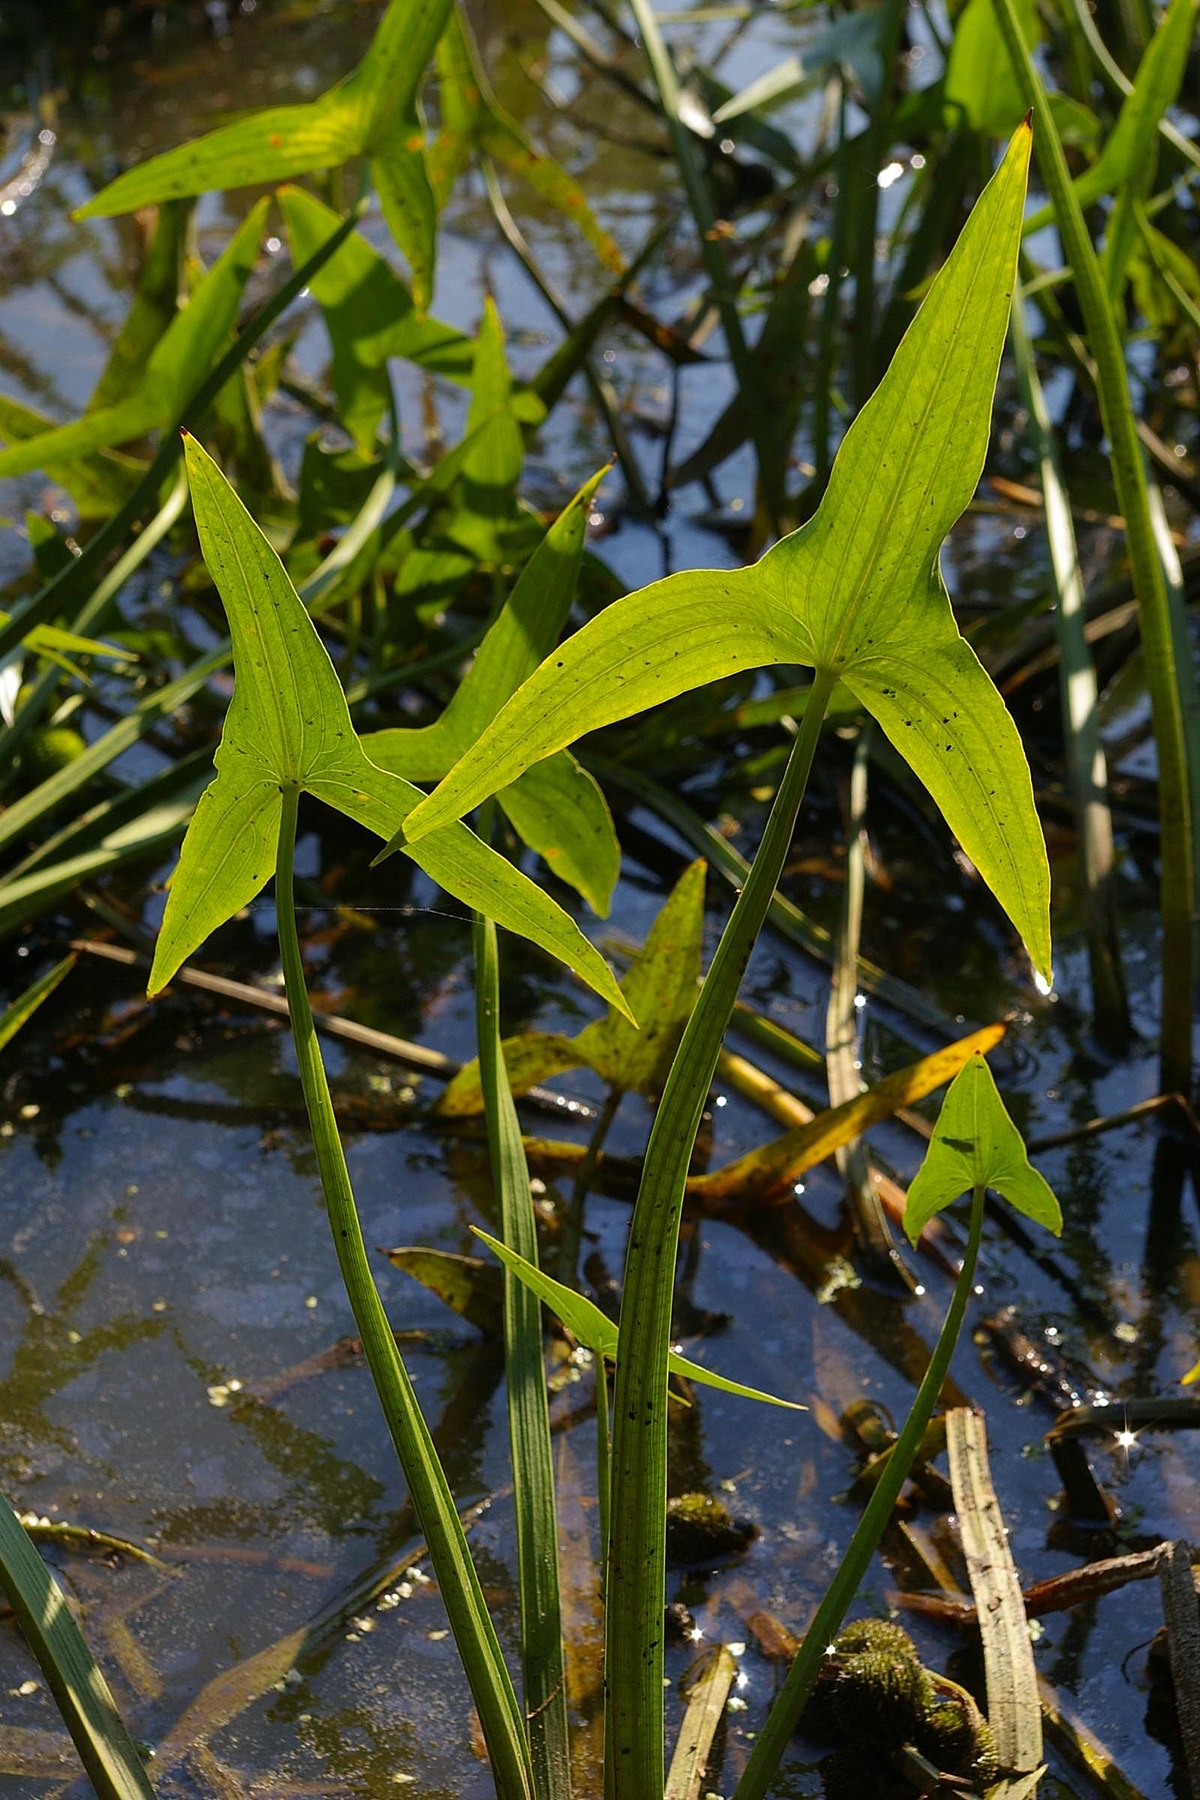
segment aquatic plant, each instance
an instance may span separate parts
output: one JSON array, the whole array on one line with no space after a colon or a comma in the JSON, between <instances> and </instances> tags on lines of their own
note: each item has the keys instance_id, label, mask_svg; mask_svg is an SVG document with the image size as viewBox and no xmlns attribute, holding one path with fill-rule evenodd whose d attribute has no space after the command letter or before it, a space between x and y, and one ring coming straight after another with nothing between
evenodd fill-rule
<instances>
[{"instance_id":1,"label":"aquatic plant","mask_svg":"<svg viewBox=\"0 0 1200 1800\"><path fill-rule=\"evenodd\" d=\"M232 342L229 332L262 235L267 201L253 207L216 264L156 315L139 357L126 336L81 420L61 424L7 407L0 475L45 467L86 497L123 495L80 557L57 564L43 540L43 586L0 625L0 649L46 660L0 734L5 779L27 787L0 816L0 843L26 852L0 885L0 930L29 919L81 880L184 837L149 978L152 993L274 877L275 916L299 1068L334 1245L382 1409L413 1496L504 1800L566 1800L571 1782L541 1306L595 1358L599 1527L606 1608L606 1786L620 1800L660 1800L668 1789L663 1704L669 1378L767 1403L793 1405L683 1359L670 1343L677 1247L694 1143L747 961L772 906L827 717L869 719L905 763L1007 916L1044 986L1050 983L1049 870L1025 750L999 691L951 612L939 554L983 471L998 369L1023 256L1029 106L1088 335L1140 606L1159 758L1164 927L1163 1084L1186 1088L1190 1077L1196 757L1182 623L1160 499L1147 481L1125 366L1123 307L1130 280L1189 293L1151 221L1152 164L1182 77L1195 0L1174 0L1146 50L1108 142L1072 181L1051 106L1029 53L1032 9L972 0L959 16L937 105L940 165L885 302L878 304L879 167L897 124L902 9L890 2L810 58L838 87L837 204L828 244L796 246L749 344L711 156L699 142L653 8L634 5L739 390L686 468L704 475L749 437L757 455L760 542L804 518L746 569L678 573L605 605L560 645L578 590L594 476L543 532L516 500L524 445L625 295L630 272L572 175L536 148L495 97L467 22L444 0L392 0L359 67L317 100L250 116L117 177L79 216L163 205L153 260L179 274L188 199L204 191L361 165L410 272L407 283L336 207L292 184L278 193L296 271ZM478 1060L449 1085L442 1116L483 1110L500 1213L500 1235L479 1234L504 1267L504 1352L516 1509L522 1672L518 1699L448 1484L371 1273L305 983L293 892L296 836L307 794L410 858L475 914ZM702 982L703 866L686 873L623 983L557 902L506 854L517 837L603 915L620 857L603 785L571 748L578 738L732 677L793 664L812 669L810 684L744 702L755 729L795 725L760 846ZM944 1325L909 1415L737 1786L738 1800L766 1793L924 1439L966 1314L989 1187L1042 1227L1059 1229L1058 1207L1008 1118L973 1034L818 1120L814 1157L957 1071L907 1205L909 1238L963 1193L971 1194L970 1234ZM512 384L494 305L472 338L430 315L440 209L473 162L509 242L522 242L494 179L497 163L572 221L615 283L566 340L527 387ZM513 1095L580 1064L605 1081L610 1099L582 1166L589 1175L621 1092L657 1102L630 1235L619 1325L575 1290L578 1220L553 1278L540 1269L527 1155ZM55 768L36 763L67 656L101 656L106 607L182 515L181 453L202 552L231 633L89 745L59 740ZM286 556L247 361L284 308L310 288L332 346L333 410L353 450L308 448ZM1111 1048L1126 1032L1092 681L1063 720L1087 857L1096 1017ZM233 660L234 689L210 781L205 752L31 843L50 817ZM609 1010L577 1034L501 1039L499 924L575 972ZM1076 702L1089 669L1065 495L1029 336L1018 330L1064 609L1060 660ZM470 392L463 440L426 470L405 464L388 365L397 357ZM414 643L425 677L475 656L432 723L358 732L357 707L406 679ZM709 123L737 120L783 169L796 160L769 113L811 78L797 64L739 94L706 91ZM101 1703L70 1719L101 1794L145 1793L149 1782L100 1689ZM48 1669L70 1658L96 1681L72 1633L37 1640L34 1613L59 1610L2 1516L0 1558ZM849 1636L842 1642L890 1725L927 1699L914 1664ZM812 485L789 487L802 316L823 296L811 379ZM977 1722L947 1705L926 1718L927 1738L963 1774L991 1768ZM854 273L853 420L834 456L842 269ZM493 603L486 627L437 638L437 596L482 574ZM941 267L947 222L973 193L966 171L992 167L988 136L1016 132ZM1115 192L1101 263L1079 209ZM442 113L431 129L418 104L429 58L436 58ZM852 1005L859 927L845 921L839 967ZM874 102L866 132L850 133L846 101L857 85ZM344 689L316 620L348 644ZM163 435L151 461L112 453L153 431ZM864 1778L846 1758L825 1777L830 1793ZM368 632L370 673L356 681L353 651ZM993 82L1000 50L1012 59L1012 82ZM96 586L106 554L141 529ZM690 348L659 328L678 368ZM390 587L373 623L362 596Z\"/></svg>"}]
</instances>

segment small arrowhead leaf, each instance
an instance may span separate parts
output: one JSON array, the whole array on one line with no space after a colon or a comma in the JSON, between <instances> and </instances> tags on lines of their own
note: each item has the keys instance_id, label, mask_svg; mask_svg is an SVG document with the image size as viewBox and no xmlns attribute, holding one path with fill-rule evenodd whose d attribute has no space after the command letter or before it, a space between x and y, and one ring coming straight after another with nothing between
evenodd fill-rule
<instances>
[{"instance_id":1,"label":"small arrowhead leaf","mask_svg":"<svg viewBox=\"0 0 1200 1800\"><path fill-rule=\"evenodd\" d=\"M207 453L190 435L185 442L186 459L201 548L227 611L233 643L235 686L216 759L217 775L196 811L171 888L149 986L156 993L203 938L260 892L272 869L281 790L291 787L314 795L388 839L420 798L420 790L371 763L354 732L346 700L328 653L275 552ZM461 824L423 843L416 860L438 883L469 906L533 941L572 968L606 1000L625 1011L625 1003L610 969L568 916L537 886Z\"/></svg>"},{"instance_id":2,"label":"small arrowhead leaf","mask_svg":"<svg viewBox=\"0 0 1200 1800\"><path fill-rule=\"evenodd\" d=\"M589 1024L575 1037L531 1032L505 1040L503 1047L510 1086L515 1096L555 1074L583 1066L593 1069L612 1089L659 1097L695 999L700 981L706 863L700 858L687 868L660 910L639 953L620 985L629 1013L610 1008L605 1017ZM472 1115L483 1109L479 1062L471 1061L450 1081L436 1109L442 1117ZM630 1014L639 1021L637 1030L629 1023Z\"/></svg>"},{"instance_id":3,"label":"small arrowhead leaf","mask_svg":"<svg viewBox=\"0 0 1200 1800\"><path fill-rule=\"evenodd\" d=\"M1022 1214L1058 1235L1062 1229L1060 1205L1045 1179L1031 1166L1020 1134L1006 1111L986 1061L977 1053L963 1068L950 1086L923 1164L909 1189L904 1221L907 1236L915 1244L929 1219L966 1193L980 1186L994 1189Z\"/></svg>"},{"instance_id":4,"label":"small arrowhead leaf","mask_svg":"<svg viewBox=\"0 0 1200 1800\"><path fill-rule=\"evenodd\" d=\"M595 1356L614 1364L619 1356L619 1328L593 1302L550 1277L496 1239L476 1226L473 1231L513 1273L555 1314L578 1341ZM802 1404L785 1400L725 1378L671 1350L667 1358L670 1371L691 1381L743 1397L794 1410L808 1410Z\"/></svg>"}]
</instances>

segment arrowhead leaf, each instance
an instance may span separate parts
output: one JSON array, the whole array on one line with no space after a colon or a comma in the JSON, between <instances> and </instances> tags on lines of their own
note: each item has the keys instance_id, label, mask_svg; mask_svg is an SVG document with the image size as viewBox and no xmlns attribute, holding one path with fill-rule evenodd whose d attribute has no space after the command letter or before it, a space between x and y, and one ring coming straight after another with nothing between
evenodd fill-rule
<instances>
[{"instance_id":1,"label":"arrowhead leaf","mask_svg":"<svg viewBox=\"0 0 1200 1800\"><path fill-rule=\"evenodd\" d=\"M473 1231L516 1276L555 1314L578 1341L595 1356L614 1364L619 1356L619 1328L593 1302L550 1277L477 1226ZM668 1365L672 1373L694 1382L736 1395L795 1410L808 1410L801 1404L781 1399L762 1391L731 1381L671 1350L668 1356Z\"/></svg>"},{"instance_id":2,"label":"arrowhead leaf","mask_svg":"<svg viewBox=\"0 0 1200 1800\"><path fill-rule=\"evenodd\" d=\"M1031 1166L1020 1134L1006 1111L984 1056L975 1054L950 1085L922 1167L910 1185L904 1219L906 1234L915 1245L927 1220L966 1193L980 1186L994 1189L1022 1214L1058 1235L1063 1229L1060 1207L1046 1180Z\"/></svg>"},{"instance_id":3,"label":"arrowhead leaf","mask_svg":"<svg viewBox=\"0 0 1200 1800\"><path fill-rule=\"evenodd\" d=\"M629 1012L624 1015L613 1008L572 1038L557 1034L527 1033L505 1040L503 1048L511 1091L517 1096L548 1077L582 1066L589 1067L614 1089L658 1098L695 1000L700 978L706 862L699 858L687 868L661 908L640 951L620 985ZM450 1081L436 1109L441 1117L468 1116L483 1110L479 1062L473 1059ZM637 1030L628 1023L629 1014L638 1020Z\"/></svg>"},{"instance_id":4,"label":"arrowhead leaf","mask_svg":"<svg viewBox=\"0 0 1200 1800\"><path fill-rule=\"evenodd\" d=\"M876 390L845 436L823 502L812 520L745 571L677 574L616 602L544 661L430 798L405 821L406 842L461 815L540 760L593 730L724 676L767 663L805 663L840 678L869 711L927 786L959 841L1011 918L1039 971L1049 970L1049 871L1023 748L1001 698L957 630L937 562L943 539L972 496L984 463L996 375L1007 325L1021 233L1030 132L1020 128Z\"/></svg>"},{"instance_id":5,"label":"arrowhead leaf","mask_svg":"<svg viewBox=\"0 0 1200 1800\"><path fill-rule=\"evenodd\" d=\"M235 686L216 759L217 775L197 808L171 888L148 989L155 994L210 932L254 898L271 875L282 788L311 793L385 838L393 834L420 797L420 790L371 763L353 730L346 701L327 651L275 552L204 449L189 435L184 448L202 551L226 608L233 642ZM573 969L604 998L624 1010L625 1003L609 968L567 915L528 879L461 824L431 837L416 858L433 879L468 905L535 942Z\"/></svg>"},{"instance_id":6,"label":"arrowhead leaf","mask_svg":"<svg viewBox=\"0 0 1200 1800\"><path fill-rule=\"evenodd\" d=\"M120 215L151 204L214 190L275 183L299 174L340 165L355 156L372 154L386 139L393 120L410 118L424 72L448 16L451 0L392 0L362 61L352 73L314 101L260 111L153 158L117 178L76 212L76 218Z\"/></svg>"}]
</instances>

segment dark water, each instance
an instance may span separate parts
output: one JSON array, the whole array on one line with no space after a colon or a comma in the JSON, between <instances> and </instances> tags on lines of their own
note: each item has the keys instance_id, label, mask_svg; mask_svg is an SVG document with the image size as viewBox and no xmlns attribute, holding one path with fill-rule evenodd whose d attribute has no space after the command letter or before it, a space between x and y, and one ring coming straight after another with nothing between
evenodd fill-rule
<instances>
[{"instance_id":1,"label":"dark water","mask_svg":"<svg viewBox=\"0 0 1200 1800\"><path fill-rule=\"evenodd\" d=\"M169 1567L53 1551L133 1730L161 1747L155 1778L166 1794L487 1795L489 1779L470 1747L468 1699L434 1587L410 1569L416 1531L364 1369L326 1353L353 1329L330 1249L287 1036L261 1019L178 988L148 1008L132 972L85 967L6 1057L0 1117L0 1482L18 1508L152 1544ZM829 1165L804 1177L809 1250L709 1220L691 1241L687 1299L726 1323L690 1350L740 1380L810 1402L809 1415L765 1415L745 1402L703 1391L676 1423L674 1485L722 1490L761 1533L740 1562L681 1584L704 1639L746 1643L717 1793L730 1791L778 1678L747 1623L760 1610L801 1629L858 1516L841 1502L856 1466L836 1418L864 1398L902 1418L948 1297L947 1275L924 1265L920 1298L823 1287L814 1271L838 1216L839 1184ZM0 376L8 390L64 419L83 406L126 304L134 241L128 221L72 227L65 216L116 166L202 128L231 109L313 94L351 63L374 25L374 5L172 11L163 34L115 35L98 61L79 37L47 38L34 10L3 8L9 67L58 95L57 145L42 182L1 225ZM1121 1505L1123 1542L1196 1533L1197 1441L1148 1429L1122 1449L1123 1400L1171 1394L1195 1359L1200 1292L1195 1187L1179 1147L1147 1123L1040 1156L1065 1208L1066 1233L1043 1267L992 1222L973 1324L1011 1304L1027 1337L1085 1365L1079 1391L1112 1402L1113 1435L1093 1452L1098 1478ZM995 1069L1014 1116L1035 1140L1154 1094L1153 840L1131 833L1125 863L1128 967L1143 1047L1111 1070L1087 1057L1086 982L1064 812L1049 805L1058 910L1056 993L1037 996L998 912L880 781L869 821L888 884L869 888L864 949L962 1020L1014 1019ZM327 821L302 844L302 872L348 912L305 913L312 985L337 1011L467 1058L473 1046L469 929L418 876L402 893L348 828ZM470 1249L469 1225L495 1223L486 1159L477 1141L447 1137L424 1112L438 1090L379 1058L330 1047L334 1086L356 1106L347 1149L369 1242ZM471 1534L506 1643L515 1644L514 1570L504 1417L494 1350L381 1259L380 1285L459 1497L492 1500ZM622 103L589 79L531 4L492 15L489 58L505 99L585 178L610 228L631 249L663 207L678 205L664 161L598 140L588 129L599 107L618 128ZM1169 1760L1145 1734L1144 1645L1162 1622L1156 1584L1148 1582L1041 1624L1037 1663L1148 1797L1169 1792ZM962 1342L953 1376L986 1411L996 1485L1026 1581L1075 1568L1090 1548L1063 1537L1059 1478L1042 1442L1056 1411L980 1332ZM498 296L518 373L538 365L553 324L470 188L458 194L444 237L435 311L473 329L486 290ZM79 1792L49 1694L11 1630L0 1650L0 1794ZM683 490L660 526L623 514L614 481L601 557L631 586L673 567L738 560L730 540L705 526L703 490ZM952 588L977 607L1038 589L1046 564L1035 515L985 514L963 521L946 560ZM589 1374L566 1368L554 1403L571 1575L586 1588L593 1516ZM793 854L787 891L816 917L833 922L842 877L837 789L847 752L834 738ZM745 997L774 1019L821 1043L827 972L768 932L750 968ZM635 807L611 927L641 938L687 851ZM533 449L526 487L540 501L561 499L608 451L586 398L570 398ZM532 953L512 944L505 971L506 1026L574 1029L592 1006ZM615 330L603 348L649 470L670 400L661 362L633 336ZM732 813L748 850L763 816L755 776L700 753L690 791L706 817ZM274 977L273 914L264 901L205 948L203 965L247 979ZM935 1046L936 1036L873 999L861 1009L867 1078ZM523 210L536 252L582 314L598 280L564 225ZM124 602L132 617L169 620L194 645L205 633L165 554ZM711 1113L714 1167L777 1130L728 1090ZM802 29L783 15L755 23L725 69L734 84L796 47ZM698 442L727 388L722 368L683 373L680 445ZM595 1267L620 1273L627 1203L593 1195L586 1220ZM0 948L12 992L51 957L84 914ZM697 281L682 245L647 285L648 302L670 315ZM918 1579L894 1537L859 1598L867 1610ZM269 413L271 443L292 470L312 421L293 403ZM206 1684L314 1620L230 1700ZM903 1176L920 1161L919 1138L898 1124L875 1134L876 1150ZM210 1732L205 1749L174 1758L169 1734L200 1694ZM203 248L218 246L240 203L209 197L198 211ZM815 1750L797 1742L781 1794L816 1794ZM649 1115L626 1100L609 1146L636 1155ZM59 504L40 476L12 484L6 514ZM743 455L718 476L722 504L748 506L751 466ZM945 1668L961 1635L916 1622L926 1661ZM324 334L314 314L297 340L301 366L323 372ZM28 99L12 91L11 166L29 143ZM19 526L5 535L0 575L18 577L29 550ZM596 1616L584 1605L571 1630L582 1661L595 1660ZM671 1731L691 1645L672 1653ZM712 877L708 948L729 903ZM535 65L564 106L556 114L523 71ZM406 426L425 430L415 391L400 389ZM462 404L438 392L439 417L452 437ZM1051 1757L1062 1794L1093 1792ZM953 1557L945 1517L917 1521ZM1011 384L1004 384L1001 447L1012 442ZM535 1129L578 1138L586 1127L534 1119ZM561 1085L593 1103L601 1096L582 1076ZM570 1184L546 1180L546 1205L565 1203ZM1053 743L1034 711L1022 722Z\"/></svg>"}]
</instances>

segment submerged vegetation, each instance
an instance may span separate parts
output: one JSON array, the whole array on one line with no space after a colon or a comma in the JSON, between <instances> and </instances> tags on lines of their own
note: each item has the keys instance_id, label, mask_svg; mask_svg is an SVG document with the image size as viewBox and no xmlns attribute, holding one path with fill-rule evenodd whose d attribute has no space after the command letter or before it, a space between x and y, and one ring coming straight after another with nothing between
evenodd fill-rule
<instances>
[{"instance_id":1,"label":"submerged vegetation","mask_svg":"<svg viewBox=\"0 0 1200 1800\"><path fill-rule=\"evenodd\" d=\"M188 1686L181 1710L121 1613L83 1616L36 1546L99 1552L174 1579L153 1550L86 1507L89 1523L20 1506L41 1444L73 1445L53 1422L77 1375L93 1383L102 1357L158 1336L168 1307L56 1336L19 1255L0 1270L29 1315L7 1387L30 1462L5 1457L0 1583L101 1800L149 1793L494 1793L506 1800L1142 1792L1035 1659L1032 1622L1156 1575L1162 1587L1167 1698L1158 1725L1178 1794L1200 1791L1200 1632L1186 1521L1133 1536L1082 1441L1109 1431L1110 1393L1058 1353L1072 1333L1114 1369L1140 1329L1128 1321L1124 1266L1104 1280L1081 1202L1103 1161L1030 1163L1034 1078L1022 1079L1053 1010L1052 921L1066 948L1076 1063L1067 1080L1111 1081L1094 1117L1082 1088L1042 1151L1158 1132L1148 1259L1174 1302L1195 1274L1179 1220L1198 1129L1192 1111L1200 686L1189 609L1198 478L1197 122L1187 108L1197 0L849 8L535 2L529 19L483 18L449 0L394 0L346 12L363 37L358 61L143 157L120 145L71 194L66 242L129 248L137 219L136 285L86 404L68 418L35 404L19 353L0 396L0 474L27 511L0 623L0 930L8 942L1 1046L51 1018L105 964L133 965L154 1003L130 1030L156 1031L183 991L287 1018L290 1054L273 1105L295 1124L297 1075L307 1138L293 1149L306 1195L318 1184L353 1333L246 1388L175 1333L174 1345L335 1542L350 1526L332 1496L399 1484L405 1508L318 1612L277 1605L228 1634L222 1668ZM955 1380L967 1318L1059 1415L1041 1447L1064 1493L1053 1501L1073 1563L1034 1583L1015 1557L990 1471L984 1419ZM896 1425L841 1371L826 1394L811 1346L770 1309L713 1358L683 1353L731 1319L695 1297L709 1227L741 1236L900 1375ZM420 1582L435 1595L432 1644L453 1640L464 1704L434 1727L447 1663L406 1684L402 1722L297 1699L339 1635L357 1646ZM477 1159L435 1241L375 1250L354 1147L359 1126L442 1133L429 1154L443 1192L455 1157ZM438 1327L406 1328L385 1285L391 1265L483 1337L484 1405L502 1376L508 1445L497 1473L484 1416L450 1392L441 1417L417 1359ZM61 91L30 76L28 133L0 206L18 242L88 57L135 55L116 8ZM1128 1460L1141 1430L1200 1423L1185 1380L1195 1352L1140 1358L1115 1441ZM318 1423L300 1427L277 1408L291 1385L364 1363L375 1393L342 1460ZM701 1398L712 1392L735 1420L730 1470L774 1467L780 1484L765 1533L705 1478ZM553 336L515 333L490 260L466 319L456 275L464 219L531 281ZM767 945L831 974L802 1033L746 981ZM266 1776L225 1760L214 1740L272 1707L313 1753ZM1046 1278L1071 1326L976 1304L996 1279L988 1235ZM290 1226L266 1217L232 1231L253 1323L291 1253ZM69 1793L60 1735L0 1729L0 1777ZM452 1004L469 920L474 1028L464 1058L400 1035ZM668 546L681 495L704 494L710 555L644 581L652 533ZM718 1605L778 1669L745 1699L747 1643L688 1609L762 1546L761 1593L730 1575ZM362 1020L346 1018L325 965L336 936L387 920L358 981ZM887 1605L961 1628L974 1654L942 1673ZM411 1074L401 1093L379 1075L364 1094L323 1048L334 1037ZM673 876L637 943L622 933L639 866ZM98 1254L55 1276L62 1318L88 1313ZM153 8L152 62L197 29L188 8ZM667 398L648 422L621 358L666 372ZM1018 517L993 603L960 605ZM716 1131L732 1093L784 1129ZM317 29L322 9L283 6L285 59ZM864 1453L845 1495L821 1434ZM646 171L621 177L622 211L597 175L607 157ZM805 1202L806 1180L823 1163L833 1224ZM627 527L639 556L606 558L602 528ZM619 1230L596 1225L602 1195L633 1203ZM544 142L512 94L539 87ZM235 1119L254 1094L236 1074L224 1082ZM737 893L705 955L723 878Z\"/></svg>"}]
</instances>

